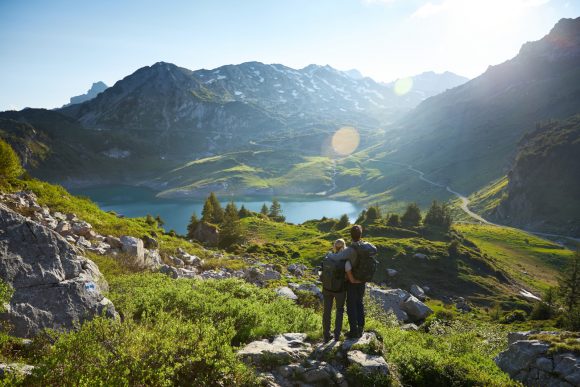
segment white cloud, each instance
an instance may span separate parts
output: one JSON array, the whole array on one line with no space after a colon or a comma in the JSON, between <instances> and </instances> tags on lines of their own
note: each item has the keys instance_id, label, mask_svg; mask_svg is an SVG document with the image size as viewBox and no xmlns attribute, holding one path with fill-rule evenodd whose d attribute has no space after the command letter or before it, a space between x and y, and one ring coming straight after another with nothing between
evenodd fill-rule
<instances>
[{"instance_id":1,"label":"white cloud","mask_svg":"<svg viewBox=\"0 0 580 387\"><path fill-rule=\"evenodd\" d=\"M360 0L365 4L369 5L376 4L388 4L394 2L398 0Z\"/></svg>"}]
</instances>

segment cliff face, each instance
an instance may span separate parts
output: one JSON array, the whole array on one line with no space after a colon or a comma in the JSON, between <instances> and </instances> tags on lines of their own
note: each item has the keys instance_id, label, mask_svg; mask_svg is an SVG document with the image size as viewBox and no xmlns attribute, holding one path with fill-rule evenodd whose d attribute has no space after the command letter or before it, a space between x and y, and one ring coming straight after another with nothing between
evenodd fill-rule
<instances>
[{"instance_id":1,"label":"cliff face","mask_svg":"<svg viewBox=\"0 0 580 387\"><path fill-rule=\"evenodd\" d=\"M519 227L571 235L576 237L580 235L580 181L578 177L580 169L580 115L576 115L565 121L542 124L533 132L525 136L520 143L518 154L513 167L509 174L509 183L507 187L507 196L500 204L492 215L497 221Z\"/></svg>"}]
</instances>

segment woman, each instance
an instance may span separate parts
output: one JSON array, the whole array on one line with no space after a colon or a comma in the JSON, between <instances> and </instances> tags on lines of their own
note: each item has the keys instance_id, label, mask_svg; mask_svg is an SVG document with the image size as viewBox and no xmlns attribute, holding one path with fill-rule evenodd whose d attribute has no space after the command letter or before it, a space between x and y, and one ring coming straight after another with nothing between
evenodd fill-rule
<instances>
[{"instance_id":1,"label":"woman","mask_svg":"<svg viewBox=\"0 0 580 387\"><path fill-rule=\"evenodd\" d=\"M339 258L340 256L336 254L344 249L347 243L342 239L337 239L333 245L333 250L328 253L324 259L323 264L322 276L323 288L323 339L325 343L330 341L332 338L330 331L330 327L331 313L334 300L336 300L336 312L334 332L334 338L336 341L340 340L346 295L345 260Z\"/></svg>"}]
</instances>

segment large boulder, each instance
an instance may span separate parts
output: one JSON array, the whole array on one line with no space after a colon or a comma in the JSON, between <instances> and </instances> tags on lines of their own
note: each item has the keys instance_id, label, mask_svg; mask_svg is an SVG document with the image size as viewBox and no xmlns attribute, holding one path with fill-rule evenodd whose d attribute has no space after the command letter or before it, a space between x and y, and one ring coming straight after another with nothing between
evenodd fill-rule
<instances>
[{"instance_id":1,"label":"large boulder","mask_svg":"<svg viewBox=\"0 0 580 387\"><path fill-rule=\"evenodd\" d=\"M495 358L496 364L512 378L519 381L528 386L580 386L580 358L575 354L570 352L552 351L550 343L534 338L533 334L538 334L542 337L548 335L571 335L564 332L519 332L508 335L509 347ZM580 336L576 335L576 340L580 340Z\"/></svg>"},{"instance_id":2,"label":"large boulder","mask_svg":"<svg viewBox=\"0 0 580 387\"><path fill-rule=\"evenodd\" d=\"M398 320L408 322L417 322L423 320L434 312L429 307L406 291L401 289L387 289L389 290L373 287L369 287L369 294L372 299L380 305L385 312L394 314Z\"/></svg>"},{"instance_id":3,"label":"large boulder","mask_svg":"<svg viewBox=\"0 0 580 387\"><path fill-rule=\"evenodd\" d=\"M0 203L0 278L14 289L13 295L0 319L7 322L13 335L21 337L32 337L44 328L58 329L71 329L78 323L101 314L112 317L117 316L114 307L110 301L101 294L106 288L106 282L93 262L78 255L79 251L57 233L33 221L27 219Z\"/></svg>"},{"instance_id":4,"label":"large boulder","mask_svg":"<svg viewBox=\"0 0 580 387\"><path fill-rule=\"evenodd\" d=\"M367 354L361 351L357 350L352 351L348 352L347 356L349 363L358 366L364 374L368 375L373 374L377 374L388 375L390 371L387 363L382 356L376 355Z\"/></svg>"}]
</instances>

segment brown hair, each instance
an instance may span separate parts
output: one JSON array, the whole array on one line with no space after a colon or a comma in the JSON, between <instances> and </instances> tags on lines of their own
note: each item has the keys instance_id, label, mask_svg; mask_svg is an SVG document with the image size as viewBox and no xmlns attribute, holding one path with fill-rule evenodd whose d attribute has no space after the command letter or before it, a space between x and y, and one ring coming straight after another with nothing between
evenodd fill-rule
<instances>
[{"instance_id":1,"label":"brown hair","mask_svg":"<svg viewBox=\"0 0 580 387\"><path fill-rule=\"evenodd\" d=\"M362 226L358 225L353 225L350 230L350 234L353 241L355 241L355 242L360 240L362 236Z\"/></svg>"}]
</instances>

